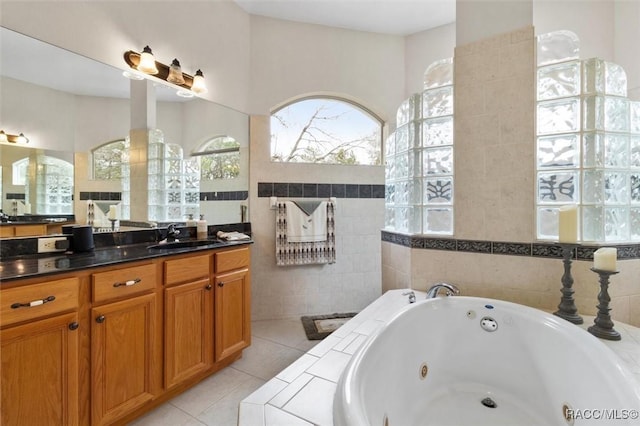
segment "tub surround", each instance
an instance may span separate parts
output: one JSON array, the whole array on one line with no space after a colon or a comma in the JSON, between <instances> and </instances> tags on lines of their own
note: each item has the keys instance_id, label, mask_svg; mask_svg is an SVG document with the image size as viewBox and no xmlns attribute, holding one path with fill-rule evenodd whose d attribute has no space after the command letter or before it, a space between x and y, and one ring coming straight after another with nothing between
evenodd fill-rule
<instances>
[{"instance_id":1,"label":"tub surround","mask_svg":"<svg viewBox=\"0 0 640 426\"><path fill-rule=\"evenodd\" d=\"M333 425L333 400L337 382L344 369L353 355L371 335L408 303L408 299L403 290L393 290L387 292L349 321L240 403L239 426L307 425L316 424ZM640 329L626 324L617 323L616 328L623 334L620 342L602 341L620 357L640 384ZM585 317L585 323L579 327L584 329L593 323L593 317ZM416 291L417 300L425 298L425 293Z\"/></svg>"}]
</instances>

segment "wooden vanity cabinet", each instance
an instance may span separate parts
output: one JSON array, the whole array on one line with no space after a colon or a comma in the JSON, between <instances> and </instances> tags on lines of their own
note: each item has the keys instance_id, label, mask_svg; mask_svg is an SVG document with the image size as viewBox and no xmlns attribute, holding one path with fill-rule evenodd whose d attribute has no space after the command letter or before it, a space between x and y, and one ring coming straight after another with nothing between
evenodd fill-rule
<instances>
[{"instance_id":1,"label":"wooden vanity cabinet","mask_svg":"<svg viewBox=\"0 0 640 426\"><path fill-rule=\"evenodd\" d=\"M162 359L156 343L161 341L161 323L157 315L157 296L155 291L157 283L156 265L149 263L92 274L92 292L93 306L91 310L91 413L92 425L107 425L134 411L153 399L161 390L160 383Z\"/></svg>"},{"instance_id":2,"label":"wooden vanity cabinet","mask_svg":"<svg viewBox=\"0 0 640 426\"><path fill-rule=\"evenodd\" d=\"M165 305L164 376L165 388L171 388L209 370L213 363L213 312L214 292L210 277L211 271L211 254L206 254L165 261L164 265L165 277L164 301Z\"/></svg>"},{"instance_id":3,"label":"wooden vanity cabinet","mask_svg":"<svg viewBox=\"0 0 640 426\"><path fill-rule=\"evenodd\" d=\"M77 278L50 280L46 283L3 290L0 299L0 357L1 361L0 422L3 426L44 425L79 425L79 324L78 320L79 292L79 282Z\"/></svg>"},{"instance_id":4,"label":"wooden vanity cabinet","mask_svg":"<svg viewBox=\"0 0 640 426\"><path fill-rule=\"evenodd\" d=\"M250 313L251 304L250 293L250 254L248 246L216 253L215 258L215 361L219 362L249 346L251 342Z\"/></svg>"},{"instance_id":5,"label":"wooden vanity cabinet","mask_svg":"<svg viewBox=\"0 0 640 426\"><path fill-rule=\"evenodd\" d=\"M249 246L235 247L172 255L147 260L78 271L74 273L6 282L0 288L0 376L0 426L44 425L50 426L124 425L238 359L242 350L250 344L250 293Z\"/></svg>"}]
</instances>

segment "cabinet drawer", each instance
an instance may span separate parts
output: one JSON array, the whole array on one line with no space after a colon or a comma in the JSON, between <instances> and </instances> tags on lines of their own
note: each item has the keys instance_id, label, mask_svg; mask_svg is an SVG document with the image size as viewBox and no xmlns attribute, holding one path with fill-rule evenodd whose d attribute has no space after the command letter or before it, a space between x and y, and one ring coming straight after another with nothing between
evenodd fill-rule
<instances>
[{"instance_id":1,"label":"cabinet drawer","mask_svg":"<svg viewBox=\"0 0 640 426\"><path fill-rule=\"evenodd\" d=\"M47 227L43 223L39 225L20 225L15 227L15 237L26 236L30 236L47 235Z\"/></svg>"},{"instance_id":2,"label":"cabinet drawer","mask_svg":"<svg viewBox=\"0 0 640 426\"><path fill-rule=\"evenodd\" d=\"M53 314L77 309L79 305L79 278L68 278L64 279L49 281L38 284L27 285L1 291L0 300L0 327Z\"/></svg>"},{"instance_id":3,"label":"cabinet drawer","mask_svg":"<svg viewBox=\"0 0 640 426\"><path fill-rule=\"evenodd\" d=\"M248 248L242 248L221 252L215 254L215 270L216 274L241 268L248 267L250 263L250 256Z\"/></svg>"},{"instance_id":4,"label":"cabinet drawer","mask_svg":"<svg viewBox=\"0 0 640 426\"><path fill-rule=\"evenodd\" d=\"M92 294L93 302L101 302L118 298L126 297L155 289L156 283L156 267L152 264L129 267L98 273L92 274Z\"/></svg>"},{"instance_id":5,"label":"cabinet drawer","mask_svg":"<svg viewBox=\"0 0 640 426\"><path fill-rule=\"evenodd\" d=\"M199 255L180 259L168 260L165 263L165 284L169 285L182 282L192 281L199 278L208 277L210 269L211 255Z\"/></svg>"}]
</instances>

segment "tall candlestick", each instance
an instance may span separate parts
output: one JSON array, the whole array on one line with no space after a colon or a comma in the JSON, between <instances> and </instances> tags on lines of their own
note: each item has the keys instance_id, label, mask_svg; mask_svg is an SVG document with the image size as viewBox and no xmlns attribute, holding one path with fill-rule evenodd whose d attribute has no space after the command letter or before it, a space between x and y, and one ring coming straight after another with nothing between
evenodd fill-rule
<instances>
[{"instance_id":1,"label":"tall candlestick","mask_svg":"<svg viewBox=\"0 0 640 426\"><path fill-rule=\"evenodd\" d=\"M572 244L577 242L578 236L578 212L577 205L569 205L560 207L559 212L559 242Z\"/></svg>"},{"instance_id":2,"label":"tall candlestick","mask_svg":"<svg viewBox=\"0 0 640 426\"><path fill-rule=\"evenodd\" d=\"M561 290L562 295L561 302L558 306L558 311L554 312L555 315L575 324L583 324L583 318L577 314L577 308L573 297L574 291L572 288L574 281L571 272L572 257L578 244L560 243L563 255L564 271L561 281L563 286Z\"/></svg>"},{"instance_id":3,"label":"tall candlestick","mask_svg":"<svg viewBox=\"0 0 640 426\"><path fill-rule=\"evenodd\" d=\"M593 267L595 270L606 271L616 271L617 269L616 260L617 262L617 248L604 247L599 249L594 252L594 263Z\"/></svg>"},{"instance_id":4,"label":"tall candlestick","mask_svg":"<svg viewBox=\"0 0 640 426\"><path fill-rule=\"evenodd\" d=\"M597 337L608 340L621 340L621 334L613 328L614 324L611 318L609 304L611 299L608 293L609 280L610 276L618 273L619 271L599 270L595 267L591 269L599 275L600 287L600 291L598 295L598 310L597 315L594 320L594 324L587 329L587 331Z\"/></svg>"},{"instance_id":5,"label":"tall candlestick","mask_svg":"<svg viewBox=\"0 0 640 426\"><path fill-rule=\"evenodd\" d=\"M117 219L117 215L116 206L114 205L110 205L108 214L107 218L110 220L115 220Z\"/></svg>"}]
</instances>

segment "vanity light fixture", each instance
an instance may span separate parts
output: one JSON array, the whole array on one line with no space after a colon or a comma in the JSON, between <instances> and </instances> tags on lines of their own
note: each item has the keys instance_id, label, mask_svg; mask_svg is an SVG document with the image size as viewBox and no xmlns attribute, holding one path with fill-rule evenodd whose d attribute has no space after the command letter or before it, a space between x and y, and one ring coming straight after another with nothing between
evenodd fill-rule
<instances>
[{"instance_id":1,"label":"vanity light fixture","mask_svg":"<svg viewBox=\"0 0 640 426\"><path fill-rule=\"evenodd\" d=\"M206 93L207 90L202 71L198 69L193 79L193 82L191 88L192 91L198 94L202 93Z\"/></svg>"},{"instance_id":2,"label":"vanity light fixture","mask_svg":"<svg viewBox=\"0 0 640 426\"><path fill-rule=\"evenodd\" d=\"M158 74L159 71L156 65L156 62L152 52L148 45L144 47L143 51L140 55L139 64L138 62L137 69L140 71L149 74L154 75Z\"/></svg>"},{"instance_id":3,"label":"vanity light fixture","mask_svg":"<svg viewBox=\"0 0 640 426\"><path fill-rule=\"evenodd\" d=\"M199 94L205 93L207 90L202 71L198 70L194 76L182 72L180 64L178 60L174 59L169 67L168 66L155 60L150 49L147 45L141 53L130 50L124 53L124 59L131 69L147 74L152 75L159 79L181 87L179 91L178 95L185 97L192 97L192 93ZM190 92L191 96L185 94Z\"/></svg>"},{"instance_id":4,"label":"vanity light fixture","mask_svg":"<svg viewBox=\"0 0 640 426\"><path fill-rule=\"evenodd\" d=\"M25 143L25 144L29 142L29 140L22 132L18 135L7 134L2 130L0 130L0 142L7 143L5 142L12 143Z\"/></svg>"},{"instance_id":5,"label":"vanity light fixture","mask_svg":"<svg viewBox=\"0 0 640 426\"><path fill-rule=\"evenodd\" d=\"M167 79L167 81L174 84L181 85L185 83L183 75L180 64L177 58L174 58L169 68L169 73Z\"/></svg>"}]
</instances>

